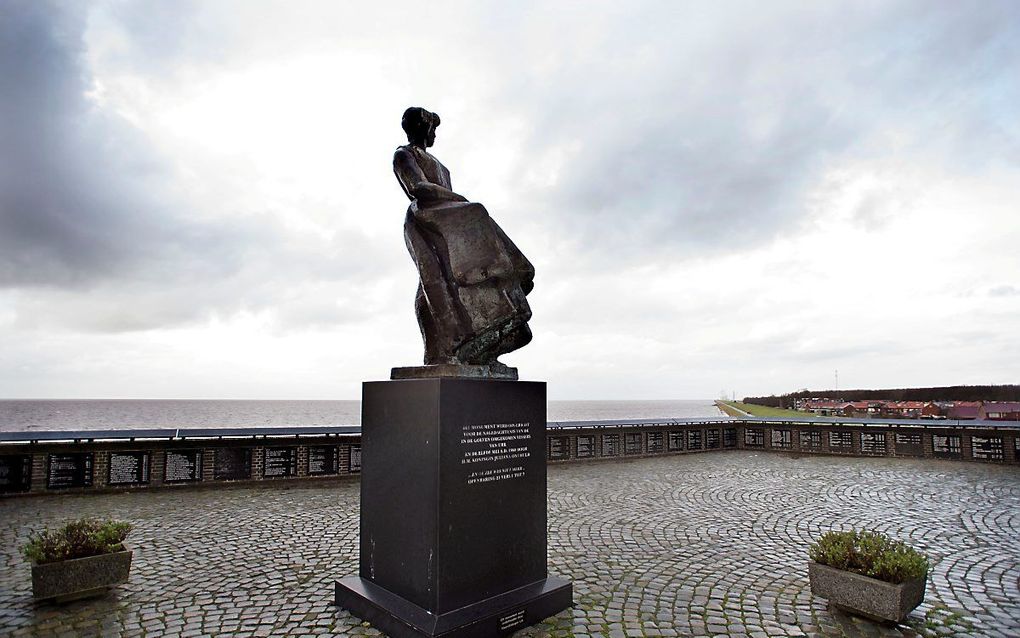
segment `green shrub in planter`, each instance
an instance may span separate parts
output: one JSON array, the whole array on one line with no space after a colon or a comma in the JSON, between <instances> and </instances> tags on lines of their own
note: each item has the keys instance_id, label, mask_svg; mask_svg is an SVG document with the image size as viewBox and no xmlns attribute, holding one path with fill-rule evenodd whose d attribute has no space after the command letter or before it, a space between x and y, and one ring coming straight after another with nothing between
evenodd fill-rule
<instances>
[{"instance_id":1,"label":"green shrub in planter","mask_svg":"<svg viewBox=\"0 0 1020 638\"><path fill-rule=\"evenodd\" d=\"M898 584L926 577L930 564L926 557L907 545L878 532L864 531L849 531L847 532L829 532L821 536L818 541L809 547L809 556L815 562L838 569L856 573L887 582Z\"/></svg>"},{"instance_id":2,"label":"green shrub in planter","mask_svg":"<svg viewBox=\"0 0 1020 638\"><path fill-rule=\"evenodd\" d=\"M128 581L133 552L123 543L131 528L130 523L108 520L80 519L68 523L59 529L31 535L28 543L22 547L22 553L31 561L33 597L37 600L69 601L101 594L114 585Z\"/></svg>"},{"instance_id":3,"label":"green shrub in planter","mask_svg":"<svg viewBox=\"0 0 1020 638\"><path fill-rule=\"evenodd\" d=\"M131 523L109 520L102 521L88 518L83 518L68 523L55 531L47 530L38 534L31 534L29 542L22 547L23 555L35 564L41 564L124 551L123 542L132 528Z\"/></svg>"},{"instance_id":4,"label":"green shrub in planter","mask_svg":"<svg viewBox=\"0 0 1020 638\"><path fill-rule=\"evenodd\" d=\"M810 560L808 570L812 594L827 599L831 605L881 622L896 623L904 621L911 611L923 601L929 560L903 543L875 531L827 532L809 547Z\"/></svg>"}]
</instances>

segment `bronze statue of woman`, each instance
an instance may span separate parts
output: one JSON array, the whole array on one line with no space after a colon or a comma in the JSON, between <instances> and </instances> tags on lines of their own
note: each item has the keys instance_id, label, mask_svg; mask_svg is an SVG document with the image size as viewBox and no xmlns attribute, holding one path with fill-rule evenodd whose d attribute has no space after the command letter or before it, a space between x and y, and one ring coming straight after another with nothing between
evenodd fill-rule
<instances>
[{"instance_id":1,"label":"bronze statue of woman","mask_svg":"<svg viewBox=\"0 0 1020 638\"><path fill-rule=\"evenodd\" d=\"M404 113L401 122L409 143L398 148L393 159L394 172L404 191L411 200L404 223L405 242L418 270L420 281L415 301L415 308L425 347L424 363L428 366L444 364L488 366L494 376L507 376L510 370L495 359L529 343L532 337L527 323L532 315L526 296L533 289L534 268L480 204L471 202L452 190L449 171L426 149L434 144L439 116L420 107L410 107Z\"/></svg>"}]
</instances>

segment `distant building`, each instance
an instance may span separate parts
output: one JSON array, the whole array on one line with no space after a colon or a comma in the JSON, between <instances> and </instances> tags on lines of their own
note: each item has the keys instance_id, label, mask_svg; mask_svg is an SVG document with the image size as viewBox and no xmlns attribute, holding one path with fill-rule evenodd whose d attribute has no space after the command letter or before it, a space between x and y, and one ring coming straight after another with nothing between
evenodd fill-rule
<instances>
[{"instance_id":1,"label":"distant building","mask_svg":"<svg viewBox=\"0 0 1020 638\"><path fill-rule=\"evenodd\" d=\"M906 419L916 419L921 417L926 404L920 401L899 401L895 402L889 402L887 405L888 410L895 418Z\"/></svg>"},{"instance_id":2,"label":"distant building","mask_svg":"<svg viewBox=\"0 0 1020 638\"><path fill-rule=\"evenodd\" d=\"M872 417L873 415L870 410L872 403L867 401L853 401L848 404L851 406L852 417L857 418L863 418Z\"/></svg>"},{"instance_id":3,"label":"distant building","mask_svg":"<svg viewBox=\"0 0 1020 638\"><path fill-rule=\"evenodd\" d=\"M854 409L853 404L845 402L828 399L816 399L805 399L797 404L797 409L805 411L809 411L820 416L849 417L854 416Z\"/></svg>"},{"instance_id":4,"label":"distant building","mask_svg":"<svg viewBox=\"0 0 1020 638\"><path fill-rule=\"evenodd\" d=\"M982 402L979 411L979 419L1010 421L1020 421L1020 402L990 402Z\"/></svg>"},{"instance_id":5,"label":"distant building","mask_svg":"<svg viewBox=\"0 0 1020 638\"><path fill-rule=\"evenodd\" d=\"M978 419L980 414L981 402L956 401L952 403L948 409L946 414L949 419L966 420Z\"/></svg>"},{"instance_id":6,"label":"distant building","mask_svg":"<svg viewBox=\"0 0 1020 638\"><path fill-rule=\"evenodd\" d=\"M921 413L921 418L935 418L943 416L943 411L940 405L934 402L926 402L922 408Z\"/></svg>"},{"instance_id":7,"label":"distant building","mask_svg":"<svg viewBox=\"0 0 1020 638\"><path fill-rule=\"evenodd\" d=\"M1014 421L1020 421L1020 402L974 401L896 401L892 400L842 401L828 398L797 399L794 403L795 409L813 413L820 416L835 417L901 419L944 419L967 420L980 419Z\"/></svg>"}]
</instances>

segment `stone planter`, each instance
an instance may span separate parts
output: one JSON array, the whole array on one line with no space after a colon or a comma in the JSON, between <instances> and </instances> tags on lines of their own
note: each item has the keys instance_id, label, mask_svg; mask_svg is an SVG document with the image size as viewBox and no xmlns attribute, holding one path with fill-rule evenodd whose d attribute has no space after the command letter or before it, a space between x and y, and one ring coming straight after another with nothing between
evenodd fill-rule
<instances>
[{"instance_id":1,"label":"stone planter","mask_svg":"<svg viewBox=\"0 0 1020 638\"><path fill-rule=\"evenodd\" d=\"M926 577L899 584L891 583L809 561L809 573L811 590L814 595L828 599L830 603L849 612L882 622L900 623L905 617L924 600Z\"/></svg>"},{"instance_id":2,"label":"stone planter","mask_svg":"<svg viewBox=\"0 0 1020 638\"><path fill-rule=\"evenodd\" d=\"M33 597L37 600L52 600L62 602L100 595L110 587L128 580L132 556L132 551L125 546L124 551L57 562L32 565L32 575Z\"/></svg>"}]
</instances>

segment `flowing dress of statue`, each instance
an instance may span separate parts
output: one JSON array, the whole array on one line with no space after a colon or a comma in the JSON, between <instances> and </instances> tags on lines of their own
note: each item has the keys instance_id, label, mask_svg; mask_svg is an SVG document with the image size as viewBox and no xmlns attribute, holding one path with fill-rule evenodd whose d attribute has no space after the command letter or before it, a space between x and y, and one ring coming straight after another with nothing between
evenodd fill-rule
<instances>
[{"instance_id":1,"label":"flowing dress of statue","mask_svg":"<svg viewBox=\"0 0 1020 638\"><path fill-rule=\"evenodd\" d=\"M489 215L481 204L470 202L452 190L449 171L426 150L435 141L435 130L440 122L439 116L417 106L405 110L401 123L410 143L398 148L393 159L394 172L404 191L411 200L404 223L405 242L419 273L420 280L414 307L425 345L424 363L428 366L443 364L487 366L494 371L509 370L496 357L525 346L532 338L528 324L532 314L526 296L533 289L534 267Z\"/></svg>"}]
</instances>

